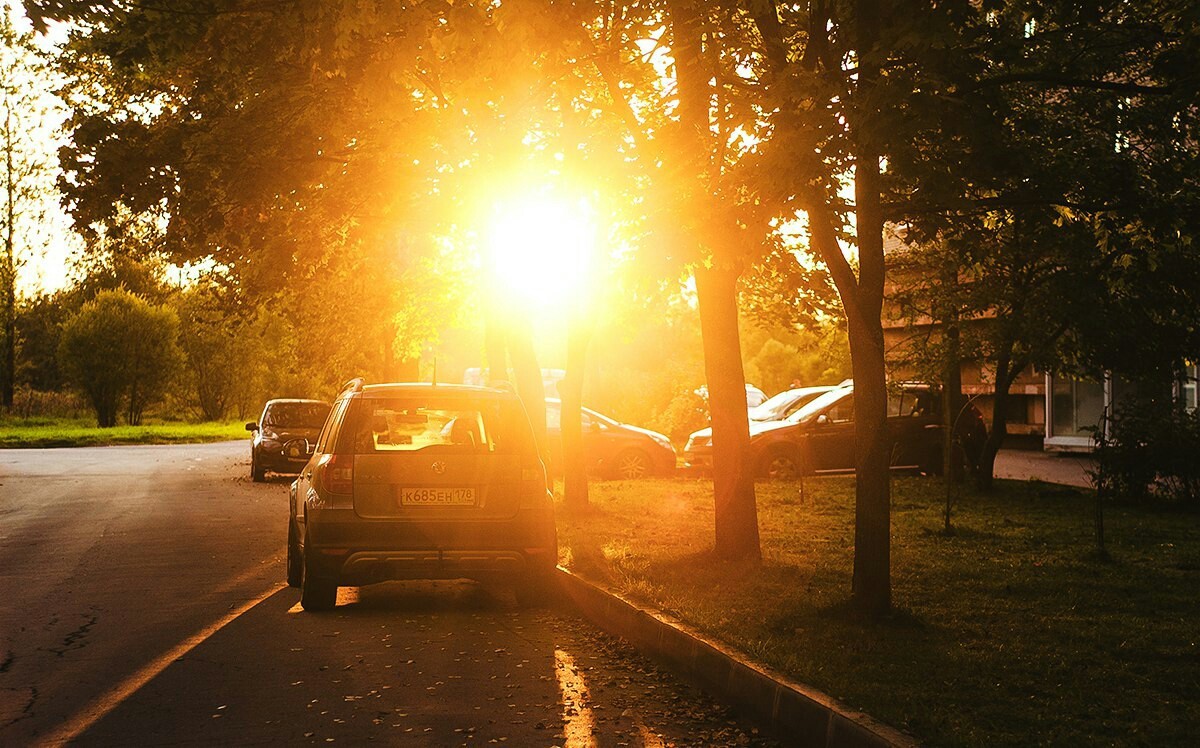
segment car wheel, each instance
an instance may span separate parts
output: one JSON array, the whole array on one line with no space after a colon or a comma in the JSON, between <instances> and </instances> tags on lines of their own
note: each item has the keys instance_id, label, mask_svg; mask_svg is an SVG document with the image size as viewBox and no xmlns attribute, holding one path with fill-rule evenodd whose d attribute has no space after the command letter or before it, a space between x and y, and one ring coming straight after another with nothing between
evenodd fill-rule
<instances>
[{"instance_id":1,"label":"car wheel","mask_svg":"<svg viewBox=\"0 0 1200 748\"><path fill-rule=\"evenodd\" d=\"M628 449L621 452L614 458L611 471L614 477L621 479L639 479L647 476L651 471L650 461L645 453L635 449Z\"/></svg>"},{"instance_id":2,"label":"car wheel","mask_svg":"<svg viewBox=\"0 0 1200 748\"><path fill-rule=\"evenodd\" d=\"M760 470L760 475L768 480L792 480L798 478L801 474L801 467L796 455L789 450L777 448L768 452L763 459Z\"/></svg>"},{"instance_id":3,"label":"car wheel","mask_svg":"<svg viewBox=\"0 0 1200 748\"><path fill-rule=\"evenodd\" d=\"M294 522L289 516L288 525L288 530L286 564L286 578L288 586L297 588L301 587L304 575L303 560L299 550Z\"/></svg>"},{"instance_id":4,"label":"car wheel","mask_svg":"<svg viewBox=\"0 0 1200 748\"><path fill-rule=\"evenodd\" d=\"M336 605L337 589L338 585L335 580L320 576L314 572L310 557L307 552L303 554L301 565L302 572L300 604L305 611L325 611L333 609Z\"/></svg>"},{"instance_id":5,"label":"car wheel","mask_svg":"<svg viewBox=\"0 0 1200 748\"><path fill-rule=\"evenodd\" d=\"M265 482L266 469L258 464L257 460L252 454L251 467L251 477L254 482Z\"/></svg>"}]
</instances>

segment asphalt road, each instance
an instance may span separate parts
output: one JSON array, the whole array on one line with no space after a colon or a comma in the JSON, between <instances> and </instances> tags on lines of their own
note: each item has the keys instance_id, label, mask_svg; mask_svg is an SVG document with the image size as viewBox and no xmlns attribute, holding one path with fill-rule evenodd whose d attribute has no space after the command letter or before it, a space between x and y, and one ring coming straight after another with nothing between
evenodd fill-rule
<instances>
[{"instance_id":1,"label":"asphalt road","mask_svg":"<svg viewBox=\"0 0 1200 748\"><path fill-rule=\"evenodd\" d=\"M227 444L0 451L0 745L202 745L345 744L571 746L747 745L765 742L725 709L564 610L520 610L507 590L484 588L468 582L400 583L340 591L338 609L325 615L302 612L296 591L282 586L288 479L253 485L248 479L248 445Z\"/></svg>"}]
</instances>

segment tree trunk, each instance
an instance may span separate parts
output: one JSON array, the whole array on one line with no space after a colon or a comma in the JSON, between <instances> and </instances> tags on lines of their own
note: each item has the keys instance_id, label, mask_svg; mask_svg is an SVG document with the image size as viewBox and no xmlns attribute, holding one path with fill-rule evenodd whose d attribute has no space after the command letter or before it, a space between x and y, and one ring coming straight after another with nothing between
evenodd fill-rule
<instances>
[{"instance_id":1,"label":"tree trunk","mask_svg":"<svg viewBox=\"0 0 1200 748\"><path fill-rule=\"evenodd\" d=\"M529 321L521 315L504 310L499 299L492 302L492 311L486 324L484 345L488 366L487 385L494 386L509 382L507 364L511 360L513 385L526 411L543 464L550 470L550 454L547 433L545 393L543 380L534 345Z\"/></svg>"},{"instance_id":2,"label":"tree trunk","mask_svg":"<svg viewBox=\"0 0 1200 748\"><path fill-rule=\"evenodd\" d=\"M586 508L589 502L587 472L587 463L585 459L581 416L582 396L587 348L590 340L591 330L586 321L575 318L568 332L566 374L559 384L560 403L560 430L561 436L564 501L569 510L580 510Z\"/></svg>"},{"instance_id":3,"label":"tree trunk","mask_svg":"<svg viewBox=\"0 0 1200 748\"><path fill-rule=\"evenodd\" d=\"M952 510L955 485L963 480L963 466L956 449L956 428L959 416L964 406L962 391L961 365L959 349L960 331L957 324L957 315L953 310L945 321L945 354L943 360L942 387L942 471L945 495L944 529L948 534L952 529Z\"/></svg>"},{"instance_id":4,"label":"tree trunk","mask_svg":"<svg viewBox=\"0 0 1200 748\"><path fill-rule=\"evenodd\" d=\"M942 385L943 427L943 475L948 483L961 482L964 476L962 461L957 458L955 428L964 407L965 401L962 392L961 359L959 342L961 338L956 316L945 321L945 354L943 360Z\"/></svg>"},{"instance_id":5,"label":"tree trunk","mask_svg":"<svg viewBox=\"0 0 1200 748\"><path fill-rule=\"evenodd\" d=\"M855 552L852 597L857 607L872 615L882 615L891 607L890 562L890 463L891 439L887 429L887 391L881 318L885 269L881 196L880 149L873 128L874 112L869 108L879 75L878 27L879 7L875 0L858 0L855 5L856 24L855 31L860 60L854 115L855 159L855 213L859 255L859 271L856 284L851 270L844 266L834 275L847 315L855 388L856 466ZM837 246L836 239L825 244L830 250ZM846 264L838 246L837 253L842 265Z\"/></svg>"},{"instance_id":6,"label":"tree trunk","mask_svg":"<svg viewBox=\"0 0 1200 748\"><path fill-rule=\"evenodd\" d=\"M860 171L856 183L856 194L859 206L858 227L860 271L857 279L837 240L836 217L820 196L813 196L808 208L811 241L828 267L837 287L847 319L854 383L856 440L856 502L855 557L851 597L859 608L877 616L890 608L890 440L886 423L886 381L881 317L883 284L882 219L873 209L869 193L879 176L876 167L873 180L867 169ZM878 191L873 204L878 207Z\"/></svg>"},{"instance_id":7,"label":"tree trunk","mask_svg":"<svg viewBox=\"0 0 1200 748\"><path fill-rule=\"evenodd\" d=\"M494 305L485 327L484 337L485 355L488 366L485 382L490 386L500 382L508 381L507 350L502 322L498 316L498 307Z\"/></svg>"},{"instance_id":8,"label":"tree trunk","mask_svg":"<svg viewBox=\"0 0 1200 748\"><path fill-rule=\"evenodd\" d=\"M749 463L749 428L737 309L737 280L740 272L734 249L720 235L727 228L708 188L712 178L711 149L710 100L713 93L710 74L704 66L704 29L697 0L669 0L668 5L674 50L680 125L676 164L686 180L679 189L680 205L690 220L691 238L702 253L707 248L709 266L699 264L695 272L713 436L713 466L715 517L715 556L728 560L761 561L753 467Z\"/></svg>"},{"instance_id":9,"label":"tree trunk","mask_svg":"<svg viewBox=\"0 0 1200 748\"><path fill-rule=\"evenodd\" d=\"M505 336L509 356L512 360L517 394L522 401L531 424L539 452L545 461L549 453L547 431L545 395L543 380L532 339L532 335L528 320L513 320Z\"/></svg>"},{"instance_id":10,"label":"tree trunk","mask_svg":"<svg viewBox=\"0 0 1200 748\"><path fill-rule=\"evenodd\" d=\"M731 560L761 560L754 482L754 466L749 463L749 428L744 375L737 318L737 271L717 268L696 270L696 278L713 440L713 471L715 508L716 556Z\"/></svg>"},{"instance_id":11,"label":"tree trunk","mask_svg":"<svg viewBox=\"0 0 1200 748\"><path fill-rule=\"evenodd\" d=\"M994 483L994 473L996 456L1006 437L1011 399L1010 390L1017 373L1025 366L1015 366L1007 355L998 357L997 364L996 381L993 396L993 410L991 426L983 447L976 479L977 486L982 491L987 492L992 490Z\"/></svg>"},{"instance_id":12,"label":"tree trunk","mask_svg":"<svg viewBox=\"0 0 1200 748\"><path fill-rule=\"evenodd\" d=\"M4 132L6 164L6 221L4 242L5 248L3 266L0 270L0 280L3 284L3 312L4 316L3 333L3 363L0 367L0 397L6 410L11 412L13 403L15 386L15 240L15 193L13 152L14 148L10 106L6 98L6 112Z\"/></svg>"},{"instance_id":13,"label":"tree trunk","mask_svg":"<svg viewBox=\"0 0 1200 748\"><path fill-rule=\"evenodd\" d=\"M850 343L854 381L856 466L855 547L852 594L857 606L870 613L879 614L890 609L890 458L891 442L886 423L887 394L880 317L874 317L874 330L867 318L850 324Z\"/></svg>"}]
</instances>

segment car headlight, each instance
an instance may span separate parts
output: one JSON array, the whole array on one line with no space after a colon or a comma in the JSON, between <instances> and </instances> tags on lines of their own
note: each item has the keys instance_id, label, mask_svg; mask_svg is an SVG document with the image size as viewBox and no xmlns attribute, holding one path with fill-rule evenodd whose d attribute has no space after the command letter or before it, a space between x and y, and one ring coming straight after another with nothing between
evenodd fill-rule
<instances>
[{"instance_id":1,"label":"car headlight","mask_svg":"<svg viewBox=\"0 0 1200 748\"><path fill-rule=\"evenodd\" d=\"M654 434L650 436L656 443L668 450L673 452L674 448L669 439L662 435L658 434Z\"/></svg>"}]
</instances>

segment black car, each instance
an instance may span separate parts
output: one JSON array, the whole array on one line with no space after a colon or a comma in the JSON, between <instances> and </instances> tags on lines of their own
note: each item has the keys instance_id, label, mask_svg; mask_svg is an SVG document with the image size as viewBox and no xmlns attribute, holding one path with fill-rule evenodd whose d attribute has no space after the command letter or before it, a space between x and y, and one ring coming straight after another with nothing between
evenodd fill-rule
<instances>
[{"instance_id":1,"label":"black car","mask_svg":"<svg viewBox=\"0 0 1200 748\"><path fill-rule=\"evenodd\" d=\"M676 453L668 437L653 431L621 423L584 407L582 411L583 449L589 471L609 478L634 479L655 475L671 475L676 467ZM546 399L547 429L551 453L551 470L559 475L562 471L561 402L556 399Z\"/></svg>"},{"instance_id":2,"label":"black car","mask_svg":"<svg viewBox=\"0 0 1200 748\"><path fill-rule=\"evenodd\" d=\"M835 388L831 386L814 386L793 388L777 394L759 405L749 409L748 416L752 433L755 422L782 421L798 413L805 405ZM712 430L710 426L691 433L684 449L684 459L686 467L705 471L712 470Z\"/></svg>"},{"instance_id":3,"label":"black car","mask_svg":"<svg viewBox=\"0 0 1200 748\"><path fill-rule=\"evenodd\" d=\"M273 399L266 403L259 421L246 424L246 429L252 433L250 477L256 482L263 482L268 471L279 473L296 474L308 460L321 429L331 409L330 404L321 400L298 399Z\"/></svg>"},{"instance_id":4,"label":"black car","mask_svg":"<svg viewBox=\"0 0 1200 748\"><path fill-rule=\"evenodd\" d=\"M853 384L837 388L817 398L786 420L751 424L751 457L759 478L784 479L810 473L852 471L855 467L855 429ZM890 461L893 469L907 469L936 474L942 471L942 436L941 399L936 391L923 383L903 383L889 388L887 422L891 443ZM986 432L980 414L972 407L959 419L958 436L964 447L962 453L969 463L978 454L978 443Z\"/></svg>"},{"instance_id":5,"label":"black car","mask_svg":"<svg viewBox=\"0 0 1200 748\"><path fill-rule=\"evenodd\" d=\"M546 599L557 559L556 530L545 470L524 407L513 391L460 385L402 384L366 385L354 379L340 393L312 456L291 487L287 548L287 583L301 588L301 606L308 611L333 608L339 585L361 586L392 579L499 579L513 584L520 602L534 604Z\"/></svg>"}]
</instances>

